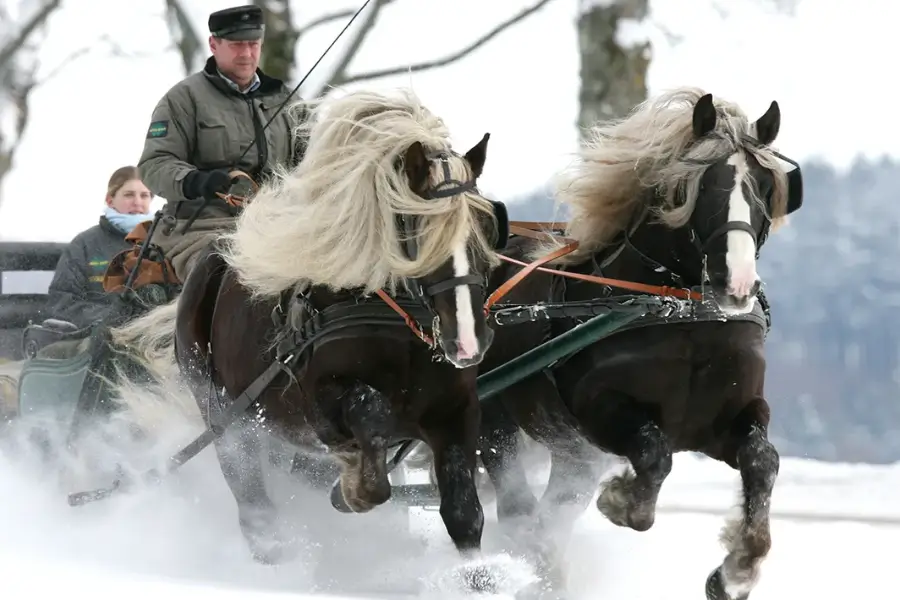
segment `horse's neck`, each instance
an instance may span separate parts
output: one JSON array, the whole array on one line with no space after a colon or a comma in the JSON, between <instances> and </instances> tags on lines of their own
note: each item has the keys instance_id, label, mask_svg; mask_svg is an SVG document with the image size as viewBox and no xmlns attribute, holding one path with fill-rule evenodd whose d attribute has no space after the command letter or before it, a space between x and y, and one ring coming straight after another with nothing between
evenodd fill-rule
<instances>
[{"instance_id":1,"label":"horse's neck","mask_svg":"<svg viewBox=\"0 0 900 600\"><path fill-rule=\"evenodd\" d=\"M693 286L701 284L702 274L702 259L690 240L689 230L682 228L674 230L662 224L646 219L628 236L630 243L626 243L625 235L620 235L617 243L603 250L595 256L595 261L604 276L654 285L679 286Z\"/></svg>"}]
</instances>

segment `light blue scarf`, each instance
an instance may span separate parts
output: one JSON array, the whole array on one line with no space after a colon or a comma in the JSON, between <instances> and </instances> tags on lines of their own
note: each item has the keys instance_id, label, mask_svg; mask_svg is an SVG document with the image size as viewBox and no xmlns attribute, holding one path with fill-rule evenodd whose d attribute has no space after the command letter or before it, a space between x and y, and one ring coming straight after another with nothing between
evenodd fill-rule
<instances>
[{"instance_id":1,"label":"light blue scarf","mask_svg":"<svg viewBox=\"0 0 900 600\"><path fill-rule=\"evenodd\" d=\"M117 211L111 207L107 206L104 211L104 215L110 222L114 226L125 234L129 233L139 224L146 221L152 221L153 217L152 213L138 214L124 214Z\"/></svg>"}]
</instances>

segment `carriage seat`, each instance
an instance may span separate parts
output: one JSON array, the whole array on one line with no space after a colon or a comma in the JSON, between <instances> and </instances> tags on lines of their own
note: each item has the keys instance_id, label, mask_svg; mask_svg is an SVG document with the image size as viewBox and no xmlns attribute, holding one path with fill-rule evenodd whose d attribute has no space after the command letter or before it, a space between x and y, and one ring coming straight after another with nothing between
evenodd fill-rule
<instances>
[{"instance_id":1,"label":"carriage seat","mask_svg":"<svg viewBox=\"0 0 900 600\"><path fill-rule=\"evenodd\" d=\"M54 344L66 341L80 342L91 336L92 326L80 328L76 325L70 322L58 319L51 318L45 320L38 324L31 323L24 329L22 345L23 353L26 359L33 359L44 349ZM73 349L66 348L64 354L69 355Z\"/></svg>"}]
</instances>

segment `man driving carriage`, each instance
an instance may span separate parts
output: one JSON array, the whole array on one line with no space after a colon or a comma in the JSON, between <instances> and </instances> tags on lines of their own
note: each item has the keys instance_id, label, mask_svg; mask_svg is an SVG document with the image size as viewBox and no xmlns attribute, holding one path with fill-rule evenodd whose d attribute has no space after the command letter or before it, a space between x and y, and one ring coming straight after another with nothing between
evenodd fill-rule
<instances>
[{"instance_id":1,"label":"man driving carriage","mask_svg":"<svg viewBox=\"0 0 900 600\"><path fill-rule=\"evenodd\" d=\"M152 243L158 246L171 262L178 278L184 280L197 253L207 246L214 235L231 225L242 207L226 199L236 181L233 173L240 170L257 182L269 176L276 164L293 167L303 156L303 140L295 141L291 131L295 124L289 111L281 110L291 92L281 80L266 75L259 67L265 27L261 8L254 6L238 6L211 13L209 17L209 47L212 54L202 70L187 77L172 87L159 102L153 112L139 163L147 184L153 193L166 199L165 217L153 235Z\"/></svg>"}]
</instances>

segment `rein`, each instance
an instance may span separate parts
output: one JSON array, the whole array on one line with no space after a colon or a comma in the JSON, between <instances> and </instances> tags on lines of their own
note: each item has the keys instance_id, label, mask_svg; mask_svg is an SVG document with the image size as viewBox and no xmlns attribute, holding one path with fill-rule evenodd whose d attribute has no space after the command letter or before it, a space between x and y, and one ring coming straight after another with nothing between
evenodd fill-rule
<instances>
[{"instance_id":1,"label":"rein","mask_svg":"<svg viewBox=\"0 0 900 600\"><path fill-rule=\"evenodd\" d=\"M530 263L518 260L498 253L498 257L504 261L524 268L497 288L487 299L484 305L485 315L489 315L492 307L535 271L582 281L664 297L672 297L684 300L702 301L703 297L701 293L689 289L652 285L629 281L576 273L545 267L547 263L575 251L579 246L578 242L564 236L540 230L558 228L561 223L547 222L511 221L508 228L511 233L534 239L558 241L566 244L562 247ZM414 318L381 289L376 294L401 317L412 332L430 347L435 348L435 341L418 324Z\"/></svg>"},{"instance_id":2,"label":"rein","mask_svg":"<svg viewBox=\"0 0 900 600\"><path fill-rule=\"evenodd\" d=\"M532 272L537 271L582 281L665 297L673 297L685 300L701 301L704 297L698 292L687 289L653 285L592 275L585 275L544 267L546 263L575 251L579 246L578 242L567 237L536 229L541 228L555 228L562 224L537 222L512 221L509 228L511 233L540 240L560 241L567 244L557 250L530 263L522 261L501 254L497 255L502 261L525 267L491 294L484 305L486 312Z\"/></svg>"},{"instance_id":3,"label":"rein","mask_svg":"<svg viewBox=\"0 0 900 600\"><path fill-rule=\"evenodd\" d=\"M249 183L250 195L241 195L233 193L230 188L228 193L217 192L216 195L229 205L235 208L243 208L258 191L260 186L250 175L242 171L234 169L227 174L232 180L232 187L238 182L235 180L246 179Z\"/></svg>"},{"instance_id":4,"label":"rein","mask_svg":"<svg viewBox=\"0 0 900 600\"><path fill-rule=\"evenodd\" d=\"M384 290L380 289L375 293L401 317L412 332L420 339L430 347L433 348L436 346L434 339L430 336L421 328L413 317L406 311L388 294Z\"/></svg>"}]
</instances>

